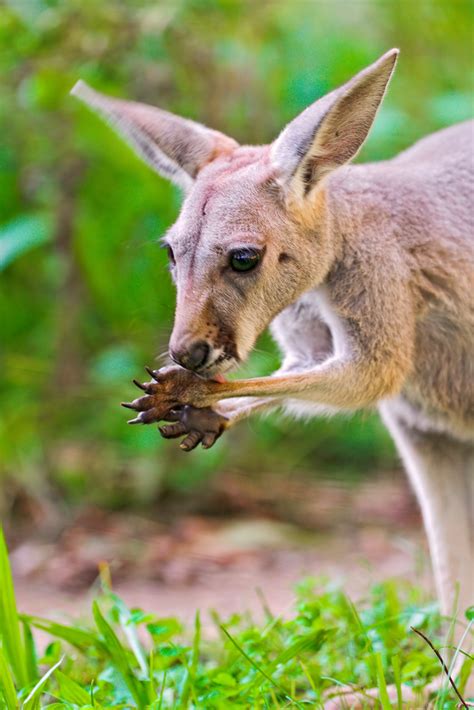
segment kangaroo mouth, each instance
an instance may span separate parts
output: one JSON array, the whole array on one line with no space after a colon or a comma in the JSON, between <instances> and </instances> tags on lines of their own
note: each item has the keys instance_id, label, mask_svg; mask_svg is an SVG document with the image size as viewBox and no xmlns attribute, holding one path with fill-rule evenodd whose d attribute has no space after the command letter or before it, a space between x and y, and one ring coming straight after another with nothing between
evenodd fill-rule
<instances>
[{"instance_id":1,"label":"kangaroo mouth","mask_svg":"<svg viewBox=\"0 0 474 710\"><path fill-rule=\"evenodd\" d=\"M239 366L239 358L222 352L215 360L209 363L202 368L196 371L196 374L206 379L217 379L222 377L224 379L223 375Z\"/></svg>"}]
</instances>

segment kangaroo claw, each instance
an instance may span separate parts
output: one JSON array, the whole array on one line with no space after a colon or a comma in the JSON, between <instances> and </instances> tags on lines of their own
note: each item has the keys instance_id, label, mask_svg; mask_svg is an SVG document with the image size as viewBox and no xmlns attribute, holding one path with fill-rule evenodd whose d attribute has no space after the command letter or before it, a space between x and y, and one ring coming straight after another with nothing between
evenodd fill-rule
<instances>
[{"instance_id":1,"label":"kangaroo claw","mask_svg":"<svg viewBox=\"0 0 474 710\"><path fill-rule=\"evenodd\" d=\"M212 447L219 437L221 435L218 433L210 432L206 432L203 437L202 440L202 448L207 449Z\"/></svg>"},{"instance_id":2,"label":"kangaroo claw","mask_svg":"<svg viewBox=\"0 0 474 710\"><path fill-rule=\"evenodd\" d=\"M131 424L132 425L137 424L141 424L143 423L140 417L139 416L135 418L127 421L127 424Z\"/></svg>"},{"instance_id":3,"label":"kangaroo claw","mask_svg":"<svg viewBox=\"0 0 474 710\"><path fill-rule=\"evenodd\" d=\"M190 434L193 429L202 433L201 439L208 432L220 433L217 421L209 415L205 418L204 412L213 410L197 409L188 405L186 410L186 403L195 400L197 404L208 395L208 391L212 388L212 383L201 378L195 374L178 366L168 366L156 371L147 366L145 369L152 379L148 382L142 383L137 380L132 381L144 394L130 402L123 402L122 406L140 413L130 423L141 423L146 424L163 420L170 422L182 422L185 426L182 435ZM191 425L188 421L190 414L194 410L201 413L196 421L197 425ZM214 438L208 436L205 445L209 446L213 444ZM168 430L164 428L164 437Z\"/></svg>"},{"instance_id":4,"label":"kangaroo claw","mask_svg":"<svg viewBox=\"0 0 474 710\"><path fill-rule=\"evenodd\" d=\"M121 406L125 408L131 409L137 411L137 408L135 407L133 403L123 402L121 402Z\"/></svg>"}]
</instances>

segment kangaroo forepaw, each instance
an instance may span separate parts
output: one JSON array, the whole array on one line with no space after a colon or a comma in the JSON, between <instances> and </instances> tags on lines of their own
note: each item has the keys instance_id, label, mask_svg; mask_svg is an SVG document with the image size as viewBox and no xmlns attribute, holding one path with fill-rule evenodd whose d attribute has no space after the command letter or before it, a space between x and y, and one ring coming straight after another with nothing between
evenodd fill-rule
<instances>
[{"instance_id":1,"label":"kangaroo forepaw","mask_svg":"<svg viewBox=\"0 0 474 710\"><path fill-rule=\"evenodd\" d=\"M127 423L133 424L147 424L164 420L169 420L168 416L171 410L176 407L181 407L190 401L194 403L200 401L199 397L209 389L209 383L190 371L177 366L171 366L155 370L144 368L153 379L149 382L142 383L137 380L132 381L144 394L131 402L125 402L121 405L136 412L137 416Z\"/></svg>"},{"instance_id":2,"label":"kangaroo forepaw","mask_svg":"<svg viewBox=\"0 0 474 710\"><path fill-rule=\"evenodd\" d=\"M183 436L185 437L179 447L185 451L192 451L200 442L203 448L207 449L212 447L227 427L229 420L209 407L203 408L197 408L186 404L185 406L171 410L169 416L163 417L168 421L174 422L159 427L159 431L163 437L168 439L177 438Z\"/></svg>"},{"instance_id":3,"label":"kangaroo forepaw","mask_svg":"<svg viewBox=\"0 0 474 710\"><path fill-rule=\"evenodd\" d=\"M161 421L172 422L158 427L163 438L177 438L183 436L180 448L186 451L193 450L200 442L205 449L212 447L228 425L229 420L209 407L192 405L200 402L216 383L206 380L180 367L172 366L157 370L146 369L153 379L145 384L134 379L134 383L144 394L129 403L122 403L123 406L136 412L137 416L129 421L130 424L147 424Z\"/></svg>"},{"instance_id":4,"label":"kangaroo forepaw","mask_svg":"<svg viewBox=\"0 0 474 710\"><path fill-rule=\"evenodd\" d=\"M128 421L129 424L147 424L160 421L166 418L171 408L178 404L176 397L173 397L172 392L166 389L161 387L157 381L153 381L142 383L137 380L133 380L133 383L145 393L131 402L121 402L122 406L137 413L136 417Z\"/></svg>"}]
</instances>

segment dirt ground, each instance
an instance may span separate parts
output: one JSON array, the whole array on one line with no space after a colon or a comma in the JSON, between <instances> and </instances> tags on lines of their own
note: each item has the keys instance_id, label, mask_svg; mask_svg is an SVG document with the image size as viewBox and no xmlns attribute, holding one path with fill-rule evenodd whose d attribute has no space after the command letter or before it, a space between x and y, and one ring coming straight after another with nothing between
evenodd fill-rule
<instances>
[{"instance_id":1,"label":"dirt ground","mask_svg":"<svg viewBox=\"0 0 474 710\"><path fill-rule=\"evenodd\" d=\"M220 484L225 492L215 492L220 504L220 514L195 511L178 514L168 511L146 516L107 512L87 507L54 529L38 529L12 543L12 564L20 610L28 613L58 618L87 614L98 580L99 569L110 571L114 588L130 606L140 607L163 616L176 615L186 622L191 622L198 608L206 619L206 610L214 609L224 616L249 610L257 616L262 612L262 594L274 614L284 614L292 608L294 585L305 576L326 577L341 584L353 599L360 599L377 580L398 577L412 580L431 591L431 576L418 510L402 474L395 472L356 486L317 482L273 482L271 487L228 479Z\"/></svg>"}]
</instances>

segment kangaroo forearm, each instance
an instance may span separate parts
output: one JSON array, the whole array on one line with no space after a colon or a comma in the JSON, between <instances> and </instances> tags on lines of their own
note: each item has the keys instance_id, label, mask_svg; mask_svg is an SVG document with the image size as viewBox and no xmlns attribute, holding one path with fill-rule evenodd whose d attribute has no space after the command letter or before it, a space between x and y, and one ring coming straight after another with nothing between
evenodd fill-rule
<instances>
[{"instance_id":1,"label":"kangaroo forearm","mask_svg":"<svg viewBox=\"0 0 474 710\"><path fill-rule=\"evenodd\" d=\"M214 406L215 411L228 419L228 423L227 428L256 413L275 408L279 406L280 402L278 398L262 398L250 397L246 398L245 397L233 399L225 399Z\"/></svg>"},{"instance_id":2,"label":"kangaroo forearm","mask_svg":"<svg viewBox=\"0 0 474 710\"><path fill-rule=\"evenodd\" d=\"M367 406L382 398L395 393L401 384L403 378L394 365L389 365L384 369L376 370L369 365L348 361L335 360L301 373L231 381L223 383L215 383L215 389L206 402L210 405L218 400L237 397L252 397L275 398L289 397L349 409Z\"/></svg>"}]
</instances>

